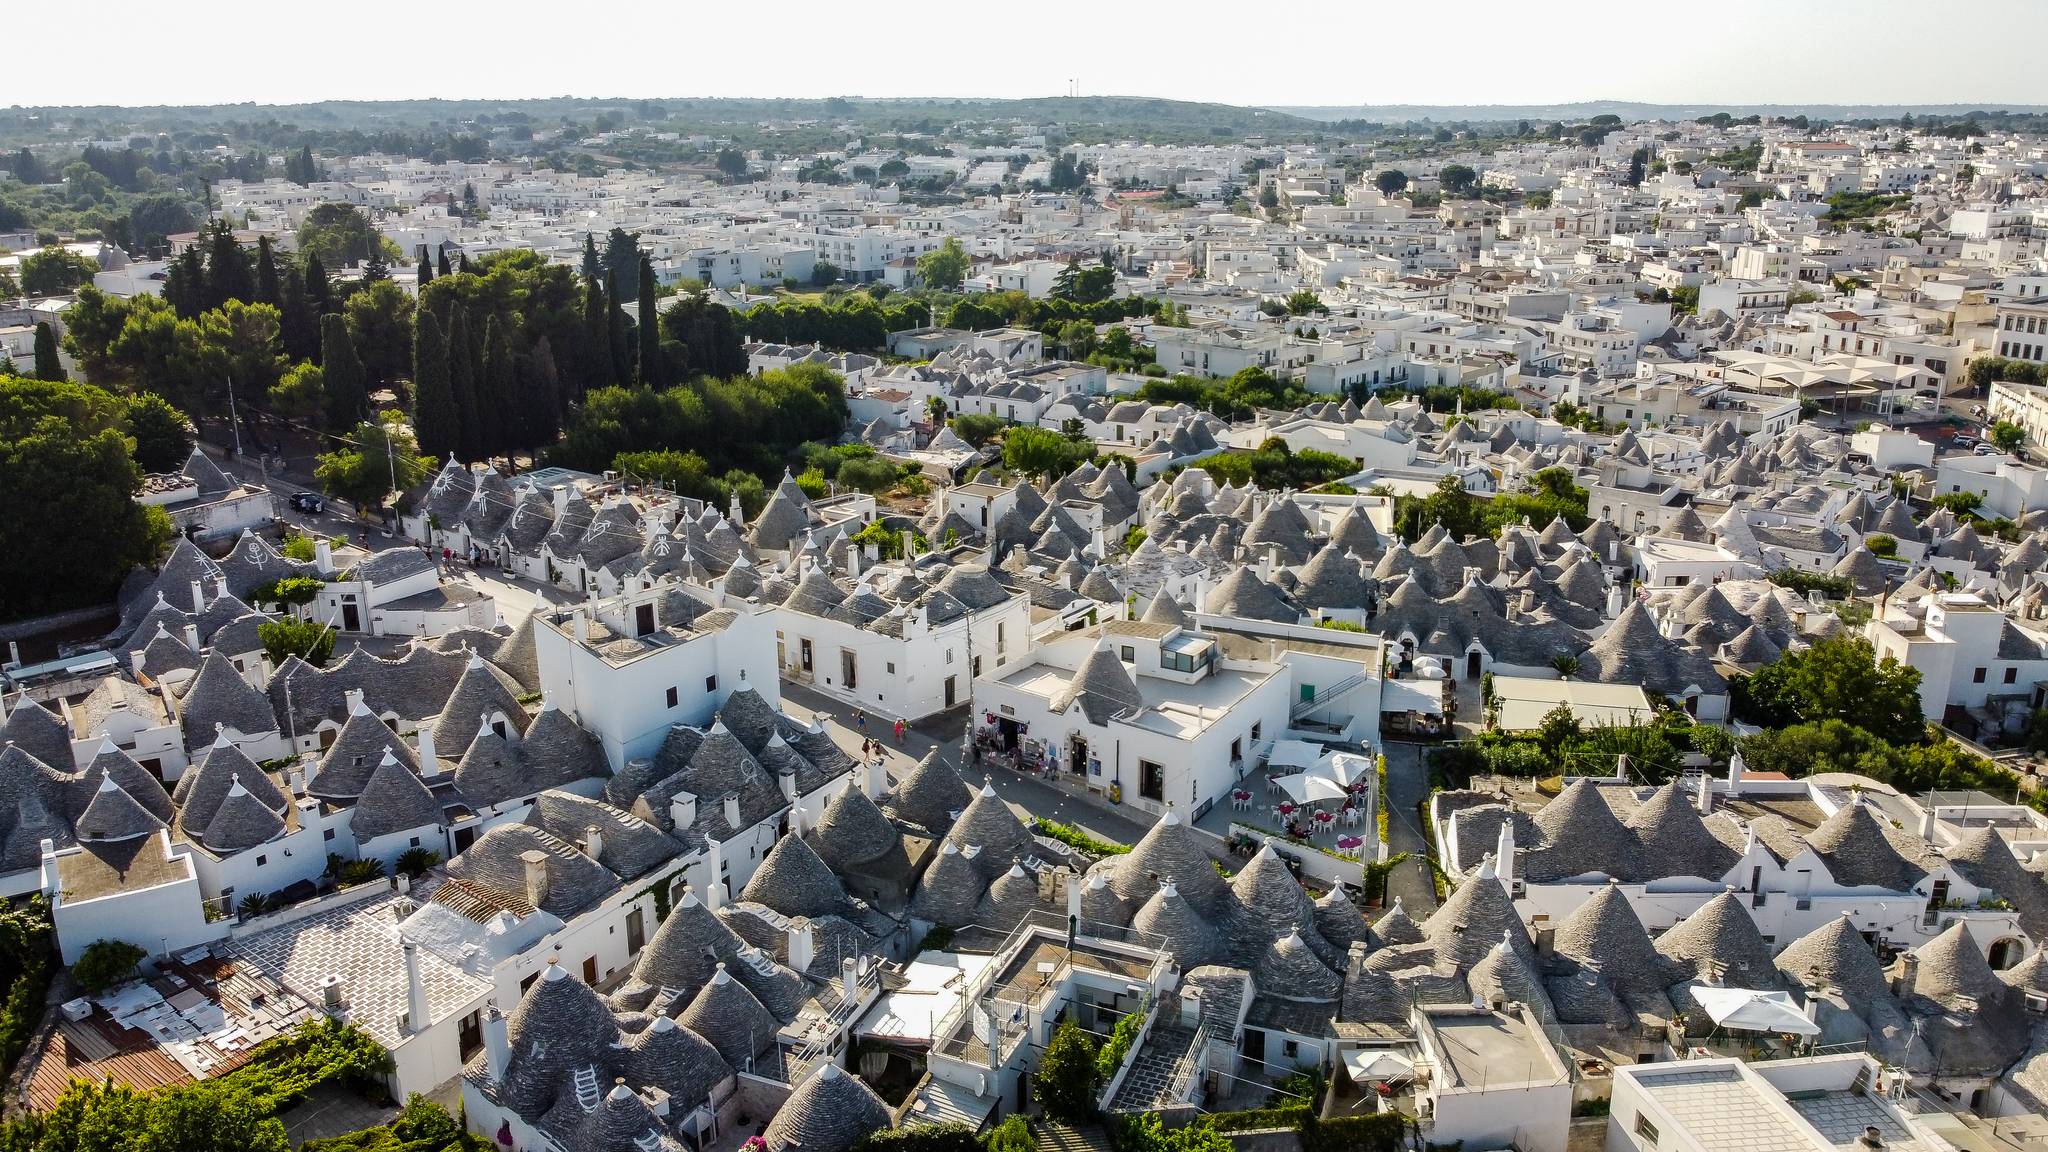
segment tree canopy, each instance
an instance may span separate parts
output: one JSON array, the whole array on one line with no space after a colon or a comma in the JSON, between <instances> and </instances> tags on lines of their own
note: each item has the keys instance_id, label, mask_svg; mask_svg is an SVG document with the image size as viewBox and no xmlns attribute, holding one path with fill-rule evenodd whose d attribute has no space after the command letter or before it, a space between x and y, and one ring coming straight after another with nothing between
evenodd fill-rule
<instances>
[{"instance_id":1,"label":"tree canopy","mask_svg":"<svg viewBox=\"0 0 2048 1152\"><path fill-rule=\"evenodd\" d=\"M1925 725L1919 695L1921 672L1888 656L1878 659L1870 642L1857 635L1824 638L1803 651L1791 651L1731 686L1732 703L1739 718L1770 727L1836 720L1864 730L1880 740L1895 744L1919 744L1925 741Z\"/></svg>"}]
</instances>

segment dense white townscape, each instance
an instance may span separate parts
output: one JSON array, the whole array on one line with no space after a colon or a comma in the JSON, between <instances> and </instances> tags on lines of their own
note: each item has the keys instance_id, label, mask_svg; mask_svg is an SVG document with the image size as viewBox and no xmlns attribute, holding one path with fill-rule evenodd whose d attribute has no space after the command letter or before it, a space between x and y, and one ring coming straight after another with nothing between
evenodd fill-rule
<instances>
[{"instance_id":1,"label":"dense white townscape","mask_svg":"<svg viewBox=\"0 0 2048 1152\"><path fill-rule=\"evenodd\" d=\"M2038 116L1617 115L1319 130L1302 119L1157 133L1046 113L897 122L831 100L730 131L677 131L652 114L463 121L455 154L355 133L249 160L190 131L94 136L60 110L0 161L0 338L11 361L7 443L109 436L140 489L11 528L0 768L0 894L48 919L50 1004L25 1005L9 1112L78 1108L75 1080L170 1094L263 1071L330 1019L369 1042L350 1089L440 1117L443 1143L534 1152L998 1148L1385 1150L1935 1152L2048 1148L2048 138ZM30 218L98 182L121 229ZM133 518L153 547L63 543L66 525ZM155 175L128 188L136 161L211 174L196 212ZM142 393L179 406L153 440ZM80 549L112 574L81 598ZM17 484L79 466L19 463Z\"/></svg>"}]
</instances>

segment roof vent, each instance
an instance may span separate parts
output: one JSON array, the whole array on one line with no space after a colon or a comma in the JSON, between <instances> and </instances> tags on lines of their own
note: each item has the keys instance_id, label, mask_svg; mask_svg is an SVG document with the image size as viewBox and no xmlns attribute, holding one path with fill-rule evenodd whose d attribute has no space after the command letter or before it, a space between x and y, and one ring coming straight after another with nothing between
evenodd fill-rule
<instances>
[{"instance_id":1,"label":"roof vent","mask_svg":"<svg viewBox=\"0 0 2048 1152\"><path fill-rule=\"evenodd\" d=\"M1858 1138L1857 1143L1861 1148L1875 1150L1884 1148L1884 1144L1881 1138L1881 1131L1876 1125L1869 1125L1864 1128L1862 1135Z\"/></svg>"}]
</instances>

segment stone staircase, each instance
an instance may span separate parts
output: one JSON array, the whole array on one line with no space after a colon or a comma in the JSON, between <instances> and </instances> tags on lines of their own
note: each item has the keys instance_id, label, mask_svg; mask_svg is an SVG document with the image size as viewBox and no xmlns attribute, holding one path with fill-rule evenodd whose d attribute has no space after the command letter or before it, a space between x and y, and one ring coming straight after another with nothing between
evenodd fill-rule
<instances>
[{"instance_id":1,"label":"stone staircase","mask_svg":"<svg viewBox=\"0 0 2048 1152\"><path fill-rule=\"evenodd\" d=\"M1196 1029L1155 1025L1110 1104L1109 1111L1118 1113L1153 1111L1184 1103L1176 1094L1181 1088L1181 1067L1198 1034Z\"/></svg>"},{"instance_id":2,"label":"stone staircase","mask_svg":"<svg viewBox=\"0 0 2048 1152\"><path fill-rule=\"evenodd\" d=\"M1036 1125L1035 1133L1038 1152L1111 1152L1106 1132L1101 1126L1092 1124L1079 1127L1049 1120L1042 1120Z\"/></svg>"}]
</instances>

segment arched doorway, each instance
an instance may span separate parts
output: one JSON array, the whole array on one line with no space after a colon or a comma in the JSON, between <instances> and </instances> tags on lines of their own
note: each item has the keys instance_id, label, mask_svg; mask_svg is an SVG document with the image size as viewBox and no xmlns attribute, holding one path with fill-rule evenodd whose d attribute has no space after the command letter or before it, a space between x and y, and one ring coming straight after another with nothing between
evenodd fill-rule
<instances>
[{"instance_id":1,"label":"arched doorway","mask_svg":"<svg viewBox=\"0 0 2048 1152\"><path fill-rule=\"evenodd\" d=\"M2012 968L2025 958L2025 945L2020 939L2009 937L1994 942L1987 951L1987 962L1993 971L2002 971Z\"/></svg>"}]
</instances>

